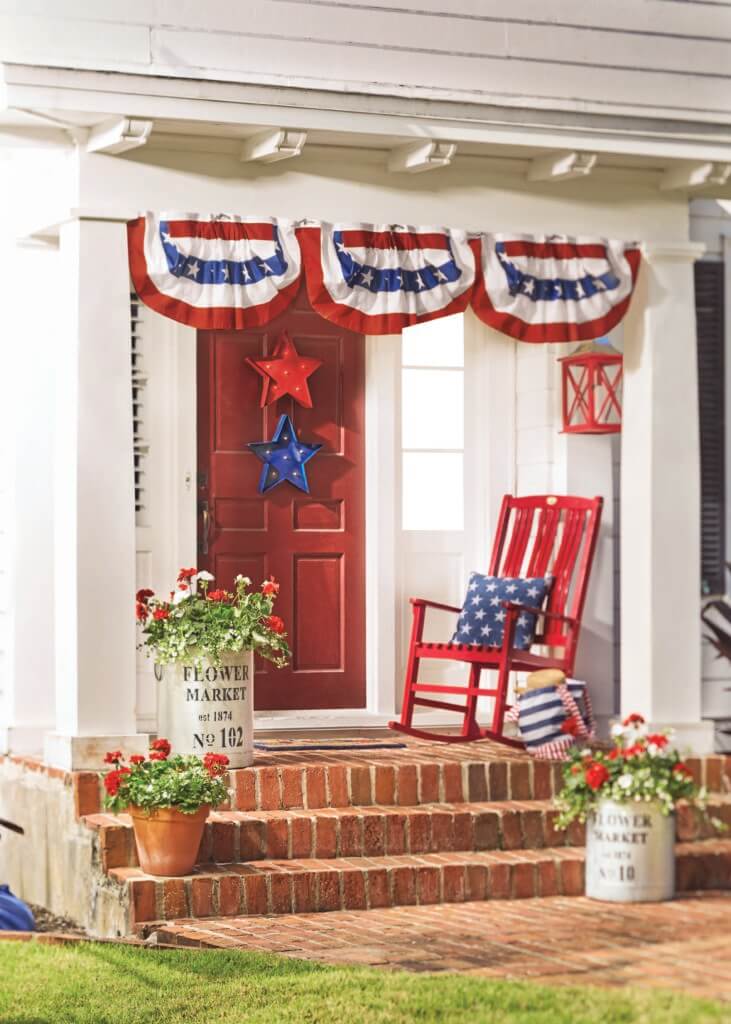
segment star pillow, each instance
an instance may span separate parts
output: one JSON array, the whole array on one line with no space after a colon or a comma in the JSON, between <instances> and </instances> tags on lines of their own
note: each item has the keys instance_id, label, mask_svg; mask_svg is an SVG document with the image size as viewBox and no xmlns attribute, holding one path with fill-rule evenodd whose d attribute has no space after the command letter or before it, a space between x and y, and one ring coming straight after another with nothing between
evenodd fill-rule
<instances>
[{"instance_id":1,"label":"star pillow","mask_svg":"<svg viewBox=\"0 0 731 1024\"><path fill-rule=\"evenodd\" d=\"M479 644L500 647L503 641L504 625L507 614L503 604L508 601L532 607L541 608L553 582L551 578L505 578L488 576L473 572L470 576L468 589L452 640L453 643ZM517 620L513 644L516 649L528 650L533 642L536 628L536 615L521 611Z\"/></svg>"}]
</instances>

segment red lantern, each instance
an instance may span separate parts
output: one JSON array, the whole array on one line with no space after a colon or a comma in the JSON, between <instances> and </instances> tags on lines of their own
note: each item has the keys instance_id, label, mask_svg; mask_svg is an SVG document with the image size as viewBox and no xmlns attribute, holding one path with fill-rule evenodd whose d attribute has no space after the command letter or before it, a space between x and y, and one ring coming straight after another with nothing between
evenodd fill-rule
<instances>
[{"instance_id":1,"label":"red lantern","mask_svg":"<svg viewBox=\"0 0 731 1024\"><path fill-rule=\"evenodd\" d=\"M563 432L593 434L613 433L621 431L622 355L606 338L583 343L571 354L560 359L562 366L562 396Z\"/></svg>"}]
</instances>

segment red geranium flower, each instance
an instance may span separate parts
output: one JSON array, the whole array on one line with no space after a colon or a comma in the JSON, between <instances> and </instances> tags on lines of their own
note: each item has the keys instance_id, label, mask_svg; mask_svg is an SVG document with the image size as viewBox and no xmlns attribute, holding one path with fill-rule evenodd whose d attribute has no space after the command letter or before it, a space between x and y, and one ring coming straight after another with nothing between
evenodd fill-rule
<instances>
[{"instance_id":1,"label":"red geranium flower","mask_svg":"<svg viewBox=\"0 0 731 1024\"><path fill-rule=\"evenodd\" d=\"M138 602L145 603L147 602L148 598L154 596L154 591L148 588L143 588L138 591L136 595L136 599Z\"/></svg>"},{"instance_id":2,"label":"red geranium flower","mask_svg":"<svg viewBox=\"0 0 731 1024\"><path fill-rule=\"evenodd\" d=\"M275 595L279 593L280 586L273 576L270 576L268 580L263 582L261 587L263 594L267 596L273 594Z\"/></svg>"},{"instance_id":3,"label":"red geranium flower","mask_svg":"<svg viewBox=\"0 0 731 1024\"><path fill-rule=\"evenodd\" d=\"M595 762L590 764L585 773L585 781L590 788L595 791L599 789L609 778L609 773L605 765Z\"/></svg>"},{"instance_id":4,"label":"red geranium flower","mask_svg":"<svg viewBox=\"0 0 731 1024\"><path fill-rule=\"evenodd\" d=\"M143 763L145 759L144 755L136 754L130 756L129 760L131 764L136 765Z\"/></svg>"},{"instance_id":5,"label":"red geranium flower","mask_svg":"<svg viewBox=\"0 0 731 1024\"><path fill-rule=\"evenodd\" d=\"M276 633L280 634L284 632L285 628L284 621L279 616L271 615L263 619L264 624L270 629Z\"/></svg>"},{"instance_id":6,"label":"red geranium flower","mask_svg":"<svg viewBox=\"0 0 731 1024\"><path fill-rule=\"evenodd\" d=\"M660 734L649 734L646 738L648 744L651 743L658 747L663 748L668 744L668 740L667 736Z\"/></svg>"},{"instance_id":7,"label":"red geranium flower","mask_svg":"<svg viewBox=\"0 0 731 1024\"><path fill-rule=\"evenodd\" d=\"M143 621L147 619L148 613L148 607L146 603L138 601L135 607L136 619L139 621Z\"/></svg>"},{"instance_id":8,"label":"red geranium flower","mask_svg":"<svg viewBox=\"0 0 731 1024\"><path fill-rule=\"evenodd\" d=\"M608 755L607 755L609 760L615 760L623 756L623 752L619 748L615 748L610 751Z\"/></svg>"},{"instance_id":9,"label":"red geranium flower","mask_svg":"<svg viewBox=\"0 0 731 1024\"><path fill-rule=\"evenodd\" d=\"M104 785L107 792L110 796L116 796L124 777L130 774L130 768L123 767L109 772L104 779Z\"/></svg>"},{"instance_id":10,"label":"red geranium flower","mask_svg":"<svg viewBox=\"0 0 731 1024\"><path fill-rule=\"evenodd\" d=\"M197 571L195 567L190 568L181 568L178 574L177 578L178 582L189 582L196 573Z\"/></svg>"},{"instance_id":11,"label":"red geranium flower","mask_svg":"<svg viewBox=\"0 0 731 1024\"><path fill-rule=\"evenodd\" d=\"M581 724L575 715L566 719L561 725L560 730L562 733L574 736L578 734Z\"/></svg>"},{"instance_id":12,"label":"red geranium flower","mask_svg":"<svg viewBox=\"0 0 731 1024\"><path fill-rule=\"evenodd\" d=\"M209 601L218 602L224 602L227 598L227 592L222 589L218 589L209 592L207 596Z\"/></svg>"},{"instance_id":13,"label":"red geranium flower","mask_svg":"<svg viewBox=\"0 0 731 1024\"><path fill-rule=\"evenodd\" d=\"M224 773L229 763L229 759L226 755L213 753L207 753L203 758L203 765L205 769L211 777L215 777Z\"/></svg>"},{"instance_id":14,"label":"red geranium flower","mask_svg":"<svg viewBox=\"0 0 731 1024\"><path fill-rule=\"evenodd\" d=\"M166 738L159 738L150 743L150 748L155 754L150 754L150 759L155 760L162 760L167 759L171 751L171 744Z\"/></svg>"},{"instance_id":15,"label":"red geranium flower","mask_svg":"<svg viewBox=\"0 0 731 1024\"><path fill-rule=\"evenodd\" d=\"M623 756L628 758L642 755L645 751L645 747L642 743L637 743L627 748L622 751Z\"/></svg>"},{"instance_id":16,"label":"red geranium flower","mask_svg":"<svg viewBox=\"0 0 731 1024\"><path fill-rule=\"evenodd\" d=\"M623 720L622 725L626 727L630 725L637 724L644 724L645 720L643 716L637 713L632 713Z\"/></svg>"},{"instance_id":17,"label":"red geranium flower","mask_svg":"<svg viewBox=\"0 0 731 1024\"><path fill-rule=\"evenodd\" d=\"M123 753L119 750L115 750L106 753L104 759L104 764L115 764L122 760L123 760Z\"/></svg>"},{"instance_id":18,"label":"red geranium flower","mask_svg":"<svg viewBox=\"0 0 731 1024\"><path fill-rule=\"evenodd\" d=\"M188 584L181 581L178 585L178 589L181 591L187 591L189 588Z\"/></svg>"},{"instance_id":19,"label":"red geranium flower","mask_svg":"<svg viewBox=\"0 0 731 1024\"><path fill-rule=\"evenodd\" d=\"M162 620L168 619L170 614L168 610L163 608L157 608L153 613L153 619L157 621Z\"/></svg>"},{"instance_id":20,"label":"red geranium flower","mask_svg":"<svg viewBox=\"0 0 731 1024\"><path fill-rule=\"evenodd\" d=\"M686 776L688 778L693 778L693 774L687 765L683 762L679 762L673 766L672 771L677 774Z\"/></svg>"}]
</instances>

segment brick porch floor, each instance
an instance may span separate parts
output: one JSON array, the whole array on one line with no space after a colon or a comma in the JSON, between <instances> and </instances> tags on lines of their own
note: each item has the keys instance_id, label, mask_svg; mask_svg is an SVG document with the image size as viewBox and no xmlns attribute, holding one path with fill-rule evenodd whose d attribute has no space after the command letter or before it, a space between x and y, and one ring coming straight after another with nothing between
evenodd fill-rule
<instances>
[{"instance_id":1,"label":"brick porch floor","mask_svg":"<svg viewBox=\"0 0 731 1024\"><path fill-rule=\"evenodd\" d=\"M685 895L669 903L627 905L600 903L581 897L551 897L520 901L403 907L362 912L342 912L182 921L154 928L159 941L188 946L269 951L292 957L336 964L356 964L423 972L459 971L474 975L556 984L627 985L673 989L731 1003L731 893L707 892Z\"/></svg>"}]
</instances>

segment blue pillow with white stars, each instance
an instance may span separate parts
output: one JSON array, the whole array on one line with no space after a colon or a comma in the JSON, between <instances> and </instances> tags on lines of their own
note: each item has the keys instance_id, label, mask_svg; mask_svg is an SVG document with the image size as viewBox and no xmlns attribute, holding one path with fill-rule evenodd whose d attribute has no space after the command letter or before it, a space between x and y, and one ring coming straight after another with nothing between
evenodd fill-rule
<instances>
[{"instance_id":1,"label":"blue pillow with white stars","mask_svg":"<svg viewBox=\"0 0 731 1024\"><path fill-rule=\"evenodd\" d=\"M452 639L452 643L477 644L500 647L503 641L504 625L507 613L503 605L506 600L527 606L541 608L553 582L551 578L505 578L488 576L473 572L470 577L467 593ZM536 615L522 611L517 618L513 647L524 650L530 648L536 632Z\"/></svg>"}]
</instances>

